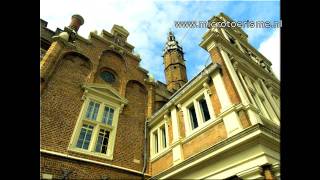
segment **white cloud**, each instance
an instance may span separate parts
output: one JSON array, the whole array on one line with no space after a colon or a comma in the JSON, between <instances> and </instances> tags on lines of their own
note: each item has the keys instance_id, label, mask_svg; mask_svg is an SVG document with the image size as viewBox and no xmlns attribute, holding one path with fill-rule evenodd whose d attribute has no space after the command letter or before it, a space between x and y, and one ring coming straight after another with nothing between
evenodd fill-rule
<instances>
[{"instance_id":1,"label":"white cloud","mask_svg":"<svg viewBox=\"0 0 320 180\"><path fill-rule=\"evenodd\" d=\"M271 61L272 65L272 69L275 74L279 79L280 77L280 30L278 27L272 34L271 36L261 43L258 50L269 60Z\"/></svg>"},{"instance_id":2,"label":"white cloud","mask_svg":"<svg viewBox=\"0 0 320 180\"><path fill-rule=\"evenodd\" d=\"M188 79L190 79L200 71L200 67L205 64L208 53L198 46L206 29L180 29L174 28L174 21L183 20L206 20L223 11L229 7L230 2L225 2L189 1L185 2L179 1L168 0L164 2L156 0L145 1L143 0L111 0L105 1L93 0L89 1L85 0L70 0L66 1L62 0L41 0L40 5L40 17L44 20L48 22L48 28L54 30L58 27L62 29L70 24L72 14L78 14L82 15L85 21L84 25L80 28L78 33L83 37L87 38L90 32L94 30L101 32L102 29L110 31L113 25L116 24L123 26L130 32L128 39L129 43L135 46L135 51L140 54L142 60L140 65L154 75L156 79L165 82L164 73L163 60L161 56L168 32L170 28L174 31L176 38L181 44L184 50L187 65ZM250 37L253 38L260 36L264 32L253 32L249 31ZM189 31L186 36L184 35Z\"/></svg>"},{"instance_id":3,"label":"white cloud","mask_svg":"<svg viewBox=\"0 0 320 180\"><path fill-rule=\"evenodd\" d=\"M88 37L89 33L94 30L101 32L102 29L110 31L113 25L117 24L125 27L130 33L127 41L135 47L135 51L142 57L141 66L154 74L156 79L164 81L164 75L162 61L162 48L165 42L169 28L173 26L173 22L178 18L184 8L181 4L173 2L174 3L162 3L157 1L127 0L123 0L117 1L113 0L103 1L94 0L88 1L80 0L76 1L72 0L68 1L58 0L53 1L49 0L41 0L40 7L40 17L48 22L48 28L54 30L58 27L62 29L70 24L71 16L74 14L79 14L83 16L85 21L84 25L80 28L78 33L85 38ZM162 43L160 48L158 45Z\"/></svg>"}]
</instances>

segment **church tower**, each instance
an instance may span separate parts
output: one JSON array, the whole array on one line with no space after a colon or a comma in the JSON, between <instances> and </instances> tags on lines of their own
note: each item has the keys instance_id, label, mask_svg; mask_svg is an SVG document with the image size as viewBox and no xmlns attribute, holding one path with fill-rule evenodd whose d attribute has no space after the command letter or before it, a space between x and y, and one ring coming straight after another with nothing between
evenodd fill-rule
<instances>
[{"instance_id":1,"label":"church tower","mask_svg":"<svg viewBox=\"0 0 320 180\"><path fill-rule=\"evenodd\" d=\"M174 34L170 31L168 35L167 41L163 52L163 56L165 68L165 74L167 87L168 91L173 92L173 93L179 89L181 87L187 82L186 67L184 61L185 61L183 55L184 54L182 48L175 39L175 38Z\"/></svg>"}]
</instances>

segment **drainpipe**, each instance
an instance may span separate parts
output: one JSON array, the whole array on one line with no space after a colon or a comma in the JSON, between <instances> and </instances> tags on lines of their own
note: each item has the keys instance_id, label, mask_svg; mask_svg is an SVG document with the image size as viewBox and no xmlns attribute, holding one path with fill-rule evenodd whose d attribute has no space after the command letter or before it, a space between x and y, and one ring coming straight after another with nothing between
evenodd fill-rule
<instances>
[{"instance_id":1,"label":"drainpipe","mask_svg":"<svg viewBox=\"0 0 320 180\"><path fill-rule=\"evenodd\" d=\"M147 165L147 136L148 132L147 134L148 119L146 119L144 129L144 146L143 161L143 167L142 174L144 180L145 178L145 173Z\"/></svg>"}]
</instances>

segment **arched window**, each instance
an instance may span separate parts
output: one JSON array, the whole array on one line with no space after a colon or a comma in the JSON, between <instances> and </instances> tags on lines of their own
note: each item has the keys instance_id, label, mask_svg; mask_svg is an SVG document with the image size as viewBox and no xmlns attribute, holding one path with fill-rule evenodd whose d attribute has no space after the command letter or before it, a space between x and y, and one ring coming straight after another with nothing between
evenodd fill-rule
<instances>
[{"instance_id":1,"label":"arched window","mask_svg":"<svg viewBox=\"0 0 320 180\"><path fill-rule=\"evenodd\" d=\"M102 71L100 74L100 76L104 81L108 83L112 83L116 81L116 78L114 74L108 71Z\"/></svg>"}]
</instances>

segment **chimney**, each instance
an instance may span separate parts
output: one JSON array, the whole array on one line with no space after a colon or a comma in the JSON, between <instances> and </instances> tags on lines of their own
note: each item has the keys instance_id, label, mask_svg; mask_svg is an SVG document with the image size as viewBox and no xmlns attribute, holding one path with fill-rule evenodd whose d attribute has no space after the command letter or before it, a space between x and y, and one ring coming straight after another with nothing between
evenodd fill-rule
<instances>
[{"instance_id":1,"label":"chimney","mask_svg":"<svg viewBox=\"0 0 320 180\"><path fill-rule=\"evenodd\" d=\"M68 27L75 31L75 32L79 32L78 31L80 27L80 26L84 24L84 19L82 18L83 17L77 14L76 14L72 16L70 25Z\"/></svg>"}]
</instances>

